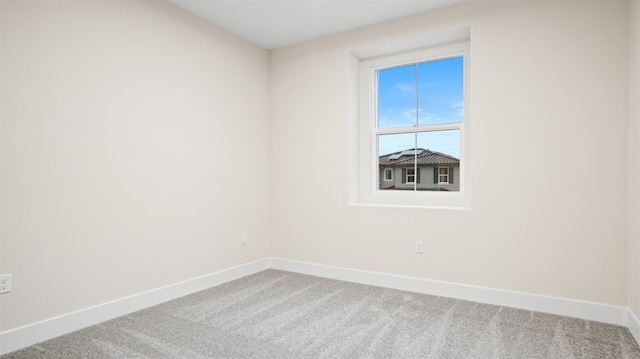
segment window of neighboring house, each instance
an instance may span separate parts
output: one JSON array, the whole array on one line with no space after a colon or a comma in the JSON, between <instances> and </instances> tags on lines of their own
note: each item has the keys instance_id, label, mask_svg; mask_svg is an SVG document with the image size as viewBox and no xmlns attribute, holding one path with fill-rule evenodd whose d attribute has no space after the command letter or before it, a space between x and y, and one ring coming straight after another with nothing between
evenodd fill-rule
<instances>
[{"instance_id":1,"label":"window of neighboring house","mask_svg":"<svg viewBox=\"0 0 640 359\"><path fill-rule=\"evenodd\" d=\"M407 168L405 169L406 173L405 179L406 179L405 183L410 184L415 184L415 168Z\"/></svg>"},{"instance_id":2,"label":"window of neighboring house","mask_svg":"<svg viewBox=\"0 0 640 359\"><path fill-rule=\"evenodd\" d=\"M420 168L408 167L410 168L403 168L402 171L402 176L403 178L402 183L409 184L413 184L420 183Z\"/></svg>"},{"instance_id":3,"label":"window of neighboring house","mask_svg":"<svg viewBox=\"0 0 640 359\"><path fill-rule=\"evenodd\" d=\"M466 177L470 155L464 151L469 140L467 106L469 46L467 41L420 51L360 62L361 80L361 90L368 89L367 93L362 95L361 110L365 105L361 121L361 143L370 149L361 153L361 159L368 157L369 165L361 168L369 168L370 179L363 175L361 183L370 185L370 193L361 187L361 197L372 203L395 204L438 204L468 206L469 200ZM395 164L404 165L402 172L402 182L409 186L388 188L381 185L379 168ZM434 168L434 181L419 181L419 168ZM438 185L453 184L453 168L460 174L455 184L447 187L444 193ZM390 175L385 167L383 180L387 181ZM412 195L420 198L416 200L405 198ZM451 165L436 167L443 162Z\"/></svg>"},{"instance_id":4,"label":"window of neighboring house","mask_svg":"<svg viewBox=\"0 0 640 359\"><path fill-rule=\"evenodd\" d=\"M437 183L440 184L449 184L449 168L447 167L442 167L438 168L438 179Z\"/></svg>"},{"instance_id":5,"label":"window of neighboring house","mask_svg":"<svg viewBox=\"0 0 640 359\"><path fill-rule=\"evenodd\" d=\"M384 181L388 182L393 181L393 169L391 168L385 168L384 171Z\"/></svg>"}]
</instances>

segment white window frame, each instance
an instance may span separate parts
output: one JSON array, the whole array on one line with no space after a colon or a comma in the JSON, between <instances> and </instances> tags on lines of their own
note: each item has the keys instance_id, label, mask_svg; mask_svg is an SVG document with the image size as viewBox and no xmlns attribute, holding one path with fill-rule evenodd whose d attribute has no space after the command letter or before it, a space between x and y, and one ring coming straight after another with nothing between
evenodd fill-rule
<instances>
[{"instance_id":1,"label":"white window frame","mask_svg":"<svg viewBox=\"0 0 640 359\"><path fill-rule=\"evenodd\" d=\"M393 168L387 167L388 168L384 168L383 173L383 181L388 182L393 182L394 179L393 178L394 172ZM386 175L387 171L390 173L390 177L388 180Z\"/></svg>"},{"instance_id":2,"label":"white window frame","mask_svg":"<svg viewBox=\"0 0 640 359\"><path fill-rule=\"evenodd\" d=\"M416 167L407 167L405 170L406 175L405 178L405 184L416 184ZM409 176L413 177L413 181L409 181ZM411 170L413 171L413 174L409 174L410 169Z\"/></svg>"},{"instance_id":3,"label":"white window frame","mask_svg":"<svg viewBox=\"0 0 640 359\"><path fill-rule=\"evenodd\" d=\"M469 39L398 54L359 61L359 94L360 100L358 134L359 141L358 154L359 162L358 203L364 205L466 209L471 208L471 171L472 157L469 151L471 140L470 91L470 48ZM383 69L450 58L463 56L463 83L464 123L441 124L422 126L417 132L415 127L385 129L378 129L376 116L377 98L377 80L376 71ZM379 189L379 181L377 139L379 135L389 133L409 133L439 131L445 130L460 130L460 163L458 179L459 191L398 191Z\"/></svg>"},{"instance_id":4,"label":"white window frame","mask_svg":"<svg viewBox=\"0 0 640 359\"><path fill-rule=\"evenodd\" d=\"M435 168L438 172L437 177L438 175L438 185L449 185L449 167L435 167ZM441 174L440 171L441 169L445 169L447 173L445 174ZM446 181L441 181L441 176L446 176Z\"/></svg>"}]
</instances>

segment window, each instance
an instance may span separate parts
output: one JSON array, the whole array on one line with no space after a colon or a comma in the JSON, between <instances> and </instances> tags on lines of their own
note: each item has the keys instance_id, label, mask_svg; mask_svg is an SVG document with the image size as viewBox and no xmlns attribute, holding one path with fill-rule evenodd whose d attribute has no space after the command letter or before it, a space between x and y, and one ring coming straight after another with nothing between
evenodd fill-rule
<instances>
[{"instance_id":1,"label":"window","mask_svg":"<svg viewBox=\"0 0 640 359\"><path fill-rule=\"evenodd\" d=\"M405 170L406 174L405 179L405 183L410 184L415 184L415 175L416 171L415 168L406 168Z\"/></svg>"},{"instance_id":2,"label":"window","mask_svg":"<svg viewBox=\"0 0 640 359\"><path fill-rule=\"evenodd\" d=\"M374 123L371 142L377 144L377 167L395 164L411 165L404 172L404 183L414 185L412 190L439 190L434 184L419 184L415 177L420 168L433 167L443 162L455 167L460 167L460 139L463 121L464 89L464 55L455 52L407 64L394 64L373 69L375 85L373 89L375 102ZM436 185L448 184L448 166L440 169ZM378 190L399 189L380 186ZM460 189L452 187L453 192Z\"/></svg>"},{"instance_id":3,"label":"window","mask_svg":"<svg viewBox=\"0 0 640 359\"><path fill-rule=\"evenodd\" d=\"M420 176L420 170L419 166L417 169L414 167L409 167L407 168L403 168L402 171L402 183L405 184L409 185L419 183L421 183Z\"/></svg>"},{"instance_id":4,"label":"window","mask_svg":"<svg viewBox=\"0 0 640 359\"><path fill-rule=\"evenodd\" d=\"M438 169L438 184L449 184L449 168L447 167L441 168L443 167L439 168Z\"/></svg>"},{"instance_id":5,"label":"window","mask_svg":"<svg viewBox=\"0 0 640 359\"><path fill-rule=\"evenodd\" d=\"M471 157L465 150L469 144L468 88L469 50L468 41L464 41L403 54L377 58L360 62L360 93L361 97L359 134L360 146L359 154L360 162L359 198L365 203L403 205L468 207L470 203L469 165ZM392 183L393 168L401 168L401 179ZM425 176L433 175L433 180L420 180L420 172Z\"/></svg>"},{"instance_id":6,"label":"window","mask_svg":"<svg viewBox=\"0 0 640 359\"><path fill-rule=\"evenodd\" d=\"M391 168L385 168L384 171L384 181L389 182L393 181L393 169Z\"/></svg>"}]
</instances>

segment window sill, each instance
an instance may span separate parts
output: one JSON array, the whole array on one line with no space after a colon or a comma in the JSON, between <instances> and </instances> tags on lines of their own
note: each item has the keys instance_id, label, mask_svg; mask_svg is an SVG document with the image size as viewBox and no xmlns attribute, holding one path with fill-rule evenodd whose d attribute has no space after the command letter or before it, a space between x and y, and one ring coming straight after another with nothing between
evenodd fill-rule
<instances>
[{"instance_id":1,"label":"window sill","mask_svg":"<svg viewBox=\"0 0 640 359\"><path fill-rule=\"evenodd\" d=\"M469 211L471 210L470 206L451 206L429 205L414 205L392 204L366 203L348 203L349 207L377 208L387 208L410 209L414 209L445 210Z\"/></svg>"},{"instance_id":2,"label":"window sill","mask_svg":"<svg viewBox=\"0 0 640 359\"><path fill-rule=\"evenodd\" d=\"M374 206L394 208L427 208L450 209L471 209L471 198L469 193L464 193L460 191L432 191L382 190L373 190L370 192L360 194L359 198L354 198L350 201L350 205Z\"/></svg>"}]
</instances>

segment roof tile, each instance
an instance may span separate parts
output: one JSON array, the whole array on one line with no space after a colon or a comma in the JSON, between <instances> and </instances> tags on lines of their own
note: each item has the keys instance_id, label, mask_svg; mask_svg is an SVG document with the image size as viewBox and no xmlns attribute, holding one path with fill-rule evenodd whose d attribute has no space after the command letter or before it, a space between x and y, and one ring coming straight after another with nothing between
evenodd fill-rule
<instances>
[{"instance_id":1,"label":"roof tile","mask_svg":"<svg viewBox=\"0 0 640 359\"><path fill-rule=\"evenodd\" d=\"M453 165L459 165L460 161L458 158L442 153L426 149L418 148L417 163L420 165L438 165L442 164ZM413 152L413 149L402 151L400 151L384 155L379 157L379 166L413 166L415 162L416 157L414 154L397 156L403 152ZM389 159L395 155L400 158L394 159Z\"/></svg>"}]
</instances>

